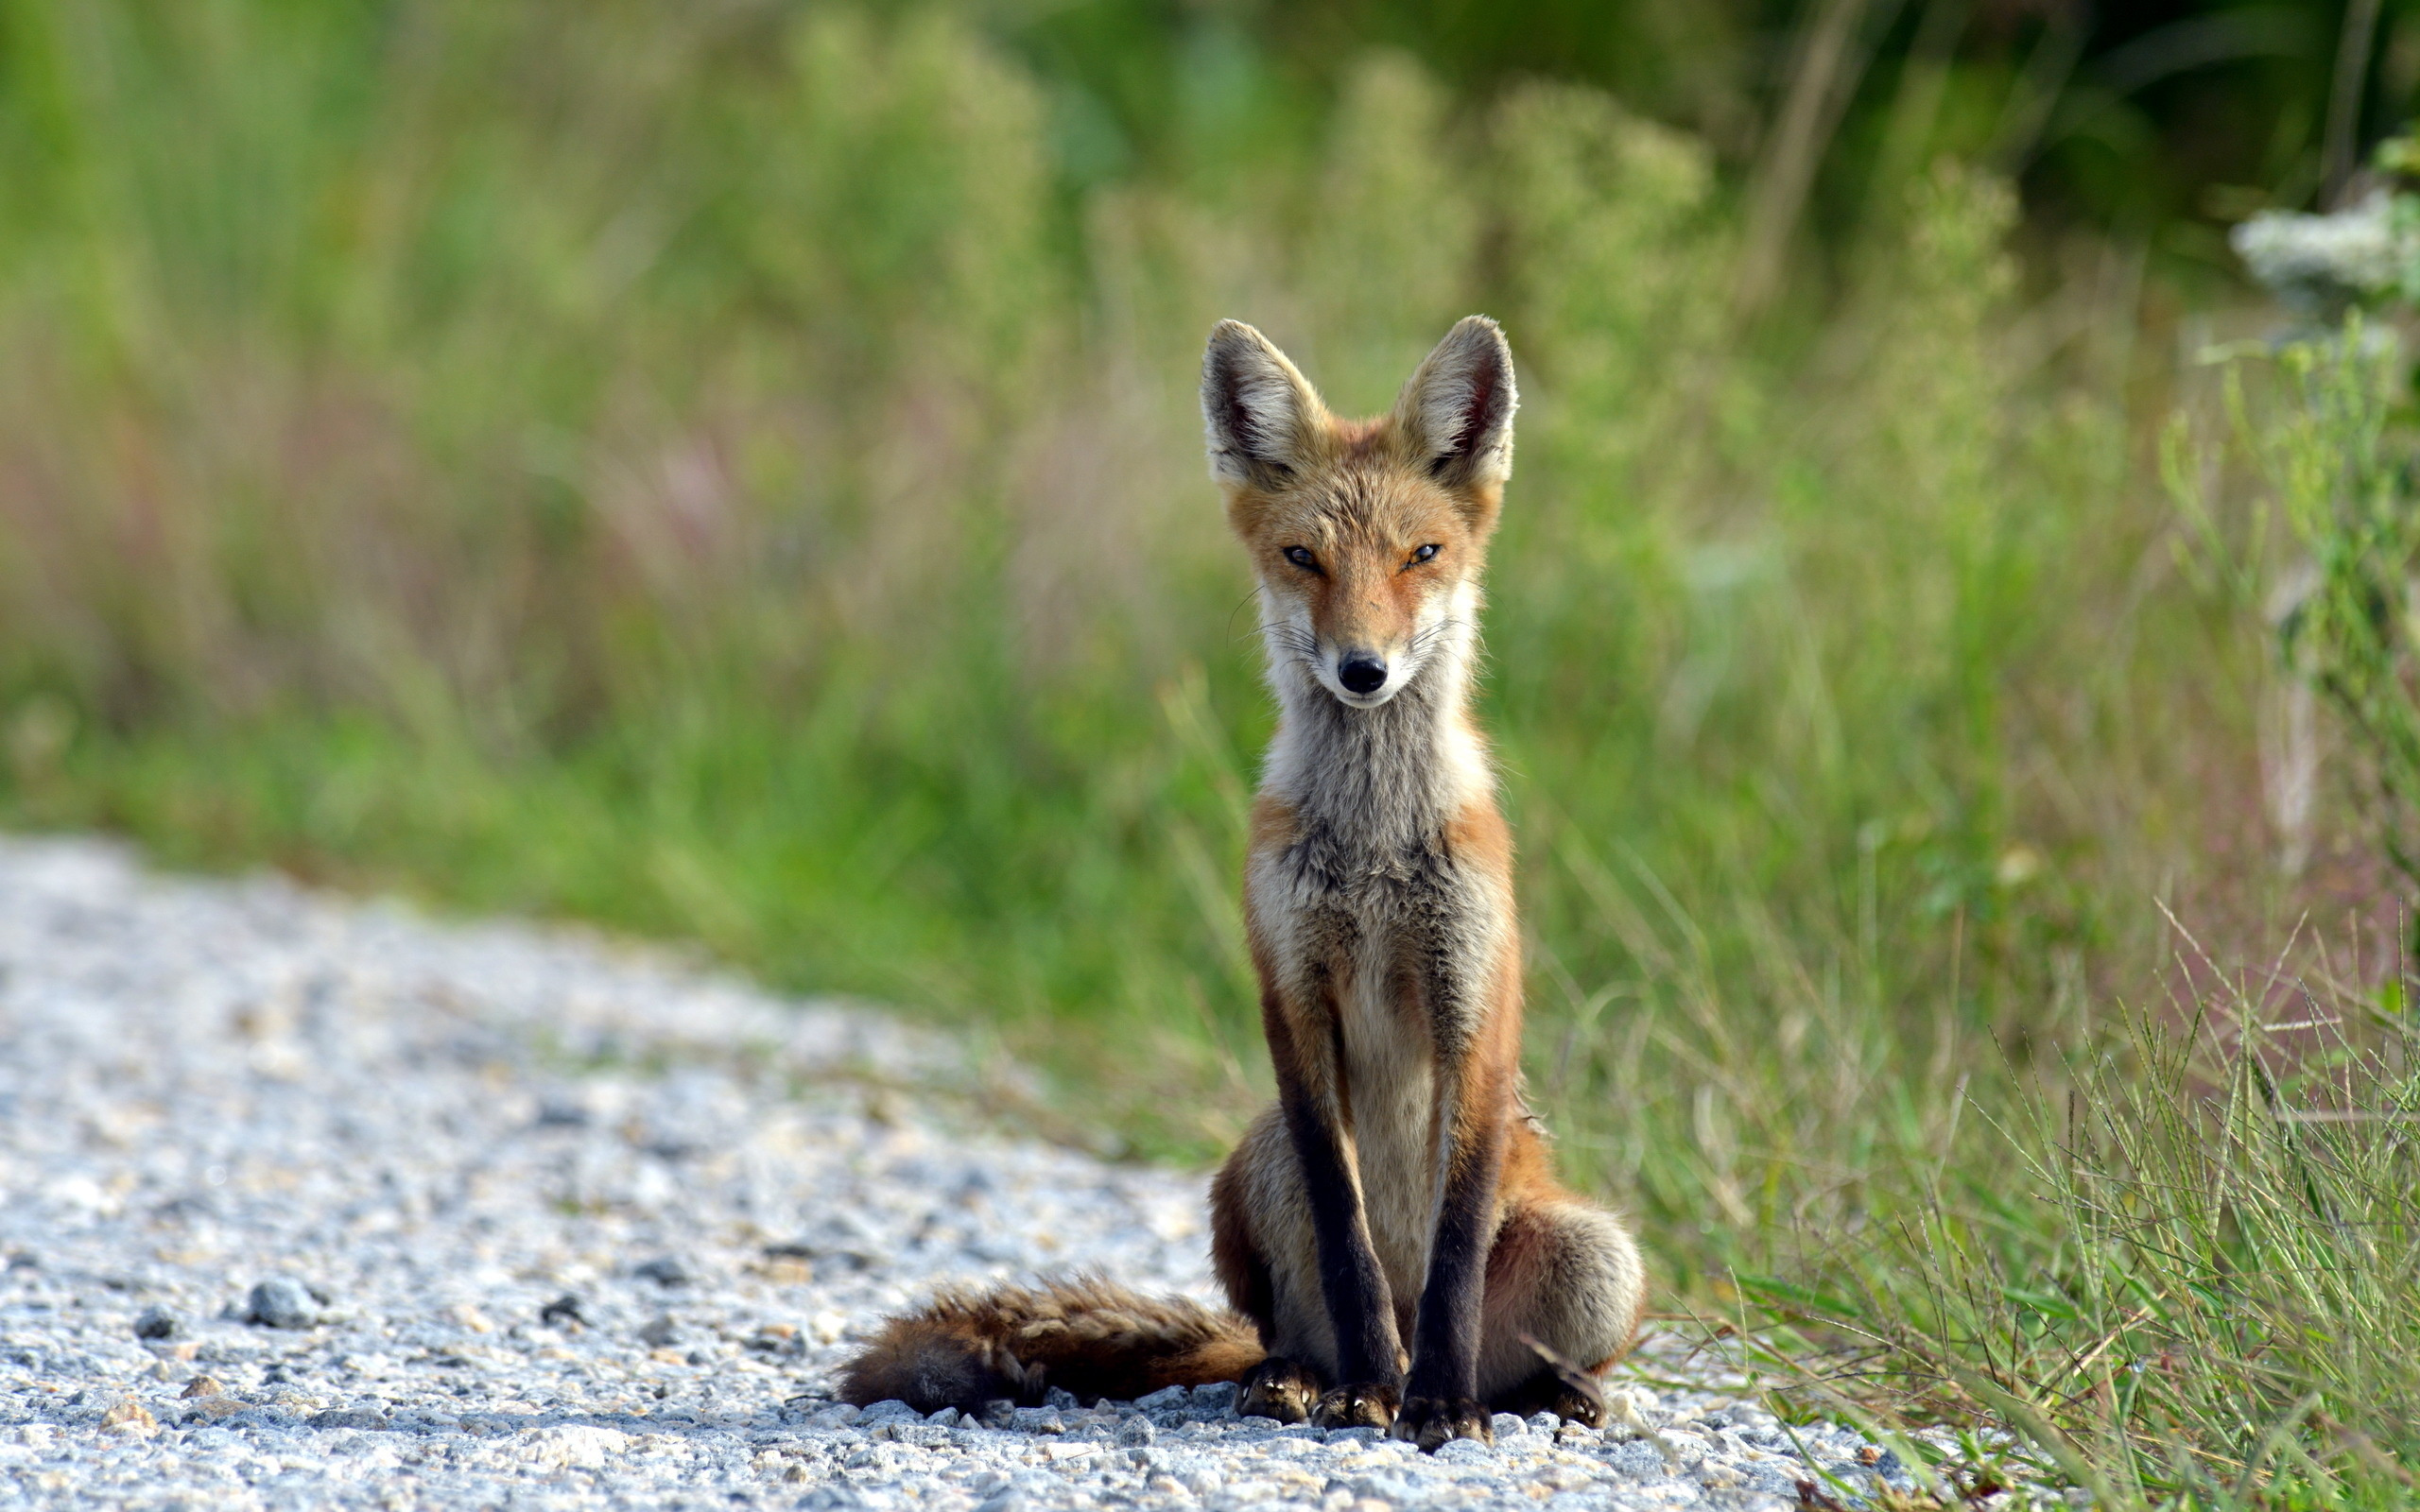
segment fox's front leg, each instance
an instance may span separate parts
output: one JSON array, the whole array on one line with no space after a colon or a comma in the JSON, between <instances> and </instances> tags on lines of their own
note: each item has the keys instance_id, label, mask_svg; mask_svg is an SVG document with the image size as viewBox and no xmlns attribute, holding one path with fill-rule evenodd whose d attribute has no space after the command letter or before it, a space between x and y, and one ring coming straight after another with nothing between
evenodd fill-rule
<instances>
[{"instance_id":1,"label":"fox's front leg","mask_svg":"<svg viewBox=\"0 0 2420 1512\"><path fill-rule=\"evenodd\" d=\"M1457 1436L1492 1441L1491 1410L1478 1398L1477 1378L1486 1264L1495 1236L1512 1089L1495 1068L1465 1059L1459 1069L1441 1068L1438 1119L1445 1131L1440 1141L1441 1188L1426 1284L1418 1304L1409 1374L1393 1434L1430 1452Z\"/></svg>"},{"instance_id":2,"label":"fox's front leg","mask_svg":"<svg viewBox=\"0 0 2420 1512\"><path fill-rule=\"evenodd\" d=\"M1308 1411L1320 1427L1390 1426L1401 1402L1400 1346L1390 1288L1371 1240L1352 1143L1342 1120L1341 1068L1335 1034L1335 1005L1324 994L1306 993L1293 1003L1272 989L1264 999L1264 1019L1284 1121L1299 1169L1314 1234L1322 1300L1334 1332L1337 1379ZM1300 1417L1298 1402L1308 1385L1298 1363L1272 1359L1246 1392L1270 1406L1294 1410L1271 1415Z\"/></svg>"},{"instance_id":3,"label":"fox's front leg","mask_svg":"<svg viewBox=\"0 0 2420 1512\"><path fill-rule=\"evenodd\" d=\"M1409 1377L1394 1434L1430 1451L1457 1436L1492 1440L1491 1411L1478 1397L1478 1371L1487 1264L1499 1223L1501 1180L1515 1107L1521 1008L1519 960L1505 868L1481 866L1452 872L1416 935L1428 947L1416 953L1407 975L1416 985L1434 1058L1435 1207L1426 1282L1417 1307ZM1505 853L1500 821L1489 811L1468 828L1474 858L1483 862Z\"/></svg>"}]
</instances>

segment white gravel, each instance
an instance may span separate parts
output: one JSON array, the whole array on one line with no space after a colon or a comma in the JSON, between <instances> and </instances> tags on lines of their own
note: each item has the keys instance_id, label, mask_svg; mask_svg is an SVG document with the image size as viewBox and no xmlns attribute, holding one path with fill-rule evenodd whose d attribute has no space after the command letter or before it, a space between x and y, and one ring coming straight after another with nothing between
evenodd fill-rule
<instances>
[{"instance_id":1,"label":"white gravel","mask_svg":"<svg viewBox=\"0 0 2420 1512\"><path fill-rule=\"evenodd\" d=\"M1634 1420L1600 1433L1499 1417L1495 1449L1462 1442L1431 1458L1373 1435L1236 1419L1226 1387L1082 1411L1069 1400L974 1422L831 1403L830 1375L856 1335L940 1280L1096 1267L1131 1283L1209 1294L1199 1177L1106 1164L1063 1148L952 1134L935 1109L979 1073L951 1042L852 1007L782 1001L655 955L560 930L439 926L394 906L344 903L270 879L233 884L160 879L101 842L0 839L0 1506L376 1507L803 1506L995 1512L1051 1507L1577 1507L1783 1504L1814 1471L1791 1448L1794 1434L1839 1494L1905 1475L1842 1427L1784 1428L1718 1378L1676 1389L1677 1356L1650 1348L1663 1384L1630 1367L1615 1379Z\"/></svg>"}]
</instances>

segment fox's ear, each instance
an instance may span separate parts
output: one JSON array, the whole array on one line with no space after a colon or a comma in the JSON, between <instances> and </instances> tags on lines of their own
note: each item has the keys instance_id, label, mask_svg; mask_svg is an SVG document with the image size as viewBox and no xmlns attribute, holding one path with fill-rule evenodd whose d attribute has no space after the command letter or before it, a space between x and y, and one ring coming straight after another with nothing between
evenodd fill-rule
<instances>
[{"instance_id":1,"label":"fox's ear","mask_svg":"<svg viewBox=\"0 0 2420 1512\"><path fill-rule=\"evenodd\" d=\"M1312 455L1326 415L1322 400L1287 357L1252 326L1228 318L1213 328L1204 355L1201 394L1209 465L1214 477L1230 486L1276 483L1304 467Z\"/></svg>"},{"instance_id":2,"label":"fox's ear","mask_svg":"<svg viewBox=\"0 0 2420 1512\"><path fill-rule=\"evenodd\" d=\"M1450 488L1481 489L1498 487L1510 476L1517 394L1510 347L1496 322L1481 315L1461 319L1409 378L1397 402L1393 421L1424 457L1434 477Z\"/></svg>"}]
</instances>

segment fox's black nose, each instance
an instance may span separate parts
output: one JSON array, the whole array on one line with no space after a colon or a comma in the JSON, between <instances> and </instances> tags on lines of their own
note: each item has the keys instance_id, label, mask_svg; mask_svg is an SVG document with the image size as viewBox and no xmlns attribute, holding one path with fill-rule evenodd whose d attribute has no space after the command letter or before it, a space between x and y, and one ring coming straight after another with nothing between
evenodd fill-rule
<instances>
[{"instance_id":1,"label":"fox's black nose","mask_svg":"<svg viewBox=\"0 0 2420 1512\"><path fill-rule=\"evenodd\" d=\"M1338 674L1340 682L1349 691L1357 695L1365 696L1374 693L1385 683L1387 677L1387 665L1381 659L1365 652L1347 653L1340 662Z\"/></svg>"}]
</instances>

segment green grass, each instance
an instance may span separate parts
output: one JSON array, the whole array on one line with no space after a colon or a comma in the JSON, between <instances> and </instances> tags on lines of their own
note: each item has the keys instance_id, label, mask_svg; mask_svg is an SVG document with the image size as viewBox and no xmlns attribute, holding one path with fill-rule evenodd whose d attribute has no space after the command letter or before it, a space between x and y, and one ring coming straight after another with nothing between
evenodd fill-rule
<instances>
[{"instance_id":1,"label":"green grass","mask_svg":"<svg viewBox=\"0 0 2420 1512\"><path fill-rule=\"evenodd\" d=\"M2281 871L2259 751L2282 679L2258 625L2181 572L2150 438L2194 383L2145 354L2146 301L2117 249L2069 248L2020 280L2006 188L1947 164L1879 195L1841 283L1743 330L1729 306L1737 198L1703 146L1583 91L1537 84L1459 104L1398 58L1364 59L1308 155L1249 135L1221 162L1077 190L1040 86L954 14L526 6L65 5L0 3L0 810L13 824L118 829L182 866L280 865L313 879L691 940L784 988L865 994L1000 1041L1046 1071L1060 1107L1153 1156L1206 1159L1266 1090L1235 900L1244 807L1267 726L1244 571L1201 474L1192 375L1215 317L1262 323L1346 409L1375 409L1438 333L1474 307L1505 319L1523 372L1519 465L1494 565L1483 713L1503 756L1531 943L1530 1083L1573 1177L1635 1211L1670 1301L1873 1354L1858 1410L2009 1418L2122 1499L2391 1503L2419 1448L2385 1404L2412 1399L2411 1277L2389 1238L2407 1221L2404 1020L2389 1002L2339 1046L2281 1040L2271 1074L2189 1011L2114 1012L2272 957L2296 917L2360 868L2327 859L2356 830L2330 797L2312 874ZM2169 975L2168 900L2226 971ZM2395 1115L2329 1125L2281 1116L2314 1105ZM2376 1004L2377 963L2353 964L2340 998Z\"/></svg>"}]
</instances>

